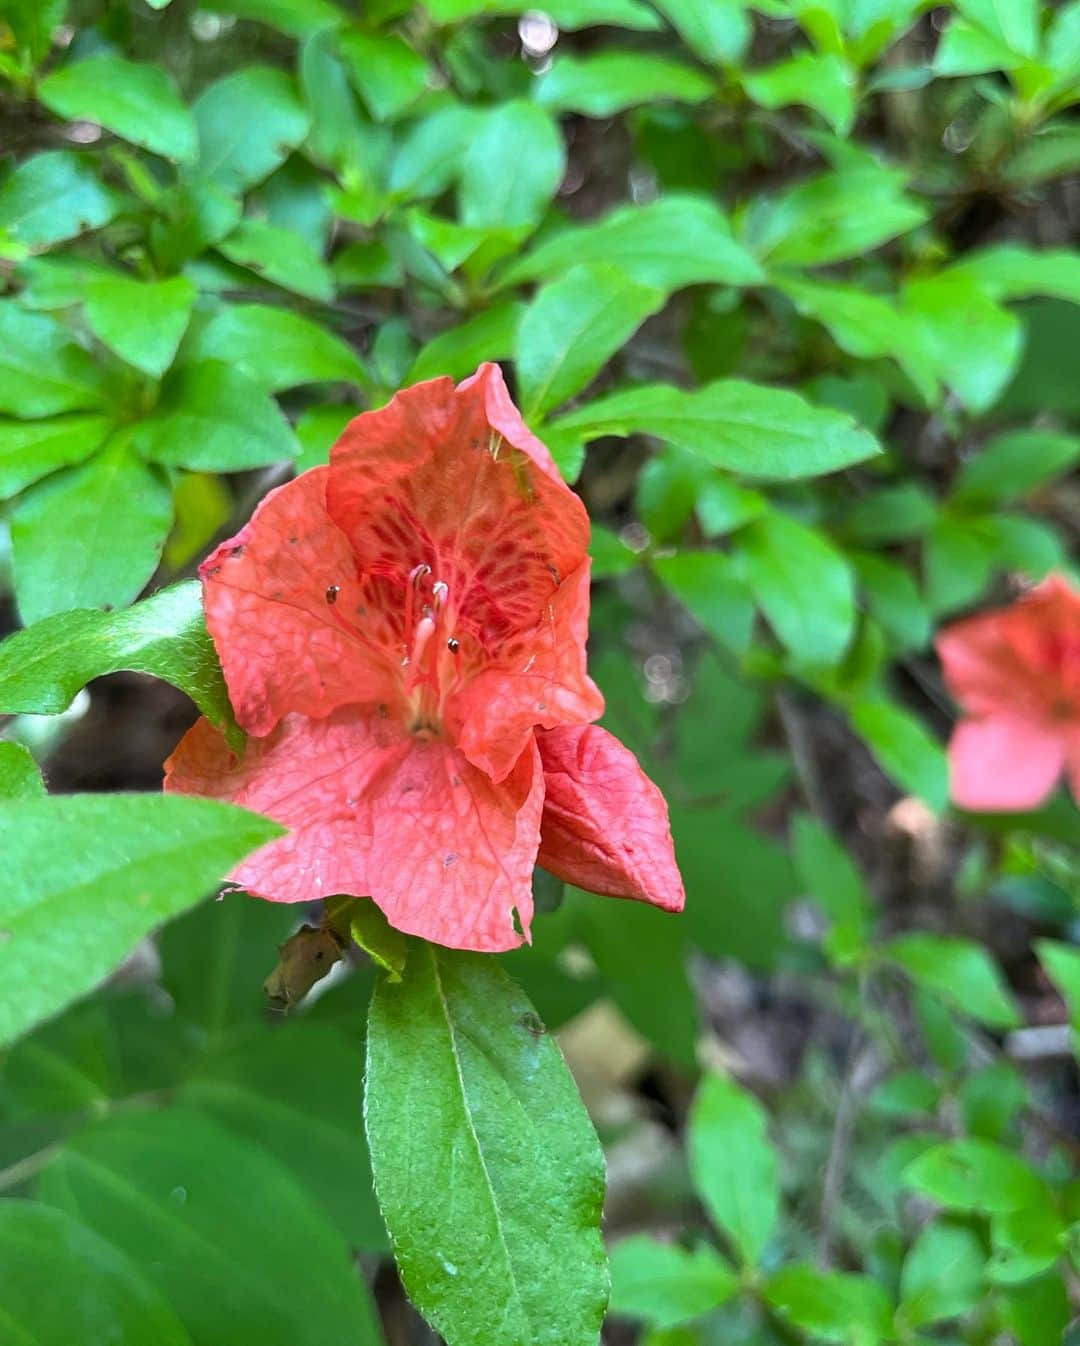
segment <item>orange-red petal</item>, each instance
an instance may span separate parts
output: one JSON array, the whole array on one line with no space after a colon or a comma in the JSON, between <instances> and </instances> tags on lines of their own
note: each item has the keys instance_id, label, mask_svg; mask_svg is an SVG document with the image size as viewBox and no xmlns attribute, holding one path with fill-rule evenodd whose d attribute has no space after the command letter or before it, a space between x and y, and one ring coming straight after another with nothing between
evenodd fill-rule
<instances>
[{"instance_id":1,"label":"orange-red petal","mask_svg":"<svg viewBox=\"0 0 1080 1346\"><path fill-rule=\"evenodd\" d=\"M538 732L537 739L544 770L546 792L538 863L561 879L595 893L644 901L673 912L682 910L686 896L675 859L667 807L660 791L643 771L633 754L611 734L594 724Z\"/></svg>"},{"instance_id":2,"label":"orange-red petal","mask_svg":"<svg viewBox=\"0 0 1080 1346\"><path fill-rule=\"evenodd\" d=\"M999 712L985 718L964 719L954 729L948 748L951 798L961 807L978 812L1007 811L1026 811L1039 807L1051 794L1065 766L1066 747L1064 734L1039 722Z\"/></svg>"}]
</instances>

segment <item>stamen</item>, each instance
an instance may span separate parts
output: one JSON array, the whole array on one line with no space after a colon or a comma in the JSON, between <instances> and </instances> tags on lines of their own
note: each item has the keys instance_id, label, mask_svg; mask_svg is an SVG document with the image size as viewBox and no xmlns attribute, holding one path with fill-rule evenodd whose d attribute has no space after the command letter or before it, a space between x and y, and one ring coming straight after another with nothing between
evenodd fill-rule
<instances>
[{"instance_id":1,"label":"stamen","mask_svg":"<svg viewBox=\"0 0 1080 1346\"><path fill-rule=\"evenodd\" d=\"M325 599L328 604L333 605L336 601L340 590L340 586L333 584L327 587L325 594Z\"/></svg>"}]
</instances>

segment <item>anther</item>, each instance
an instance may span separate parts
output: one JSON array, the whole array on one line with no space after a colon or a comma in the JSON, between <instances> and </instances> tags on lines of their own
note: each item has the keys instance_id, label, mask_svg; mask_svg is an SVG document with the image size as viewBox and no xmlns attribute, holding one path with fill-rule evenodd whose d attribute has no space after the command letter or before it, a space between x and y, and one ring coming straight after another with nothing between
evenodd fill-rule
<instances>
[{"instance_id":1,"label":"anther","mask_svg":"<svg viewBox=\"0 0 1080 1346\"><path fill-rule=\"evenodd\" d=\"M447 648L451 654L456 654L460 647L460 643L456 637L450 637L447 642Z\"/></svg>"},{"instance_id":2,"label":"anther","mask_svg":"<svg viewBox=\"0 0 1080 1346\"><path fill-rule=\"evenodd\" d=\"M325 592L325 599L328 604L333 605L336 601L340 590L340 586L333 584L328 586Z\"/></svg>"}]
</instances>

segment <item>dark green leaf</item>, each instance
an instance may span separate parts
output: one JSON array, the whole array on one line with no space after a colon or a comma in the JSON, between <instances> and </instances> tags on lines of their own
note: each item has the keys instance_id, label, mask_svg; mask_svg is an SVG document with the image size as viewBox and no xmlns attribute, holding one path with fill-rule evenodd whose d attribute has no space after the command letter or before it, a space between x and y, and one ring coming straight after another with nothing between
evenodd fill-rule
<instances>
[{"instance_id":1,"label":"dark green leaf","mask_svg":"<svg viewBox=\"0 0 1080 1346\"><path fill-rule=\"evenodd\" d=\"M615 267L601 262L574 267L562 278L541 288L523 315L517 334L515 362L523 414L529 421L540 417L578 392L592 380L607 361L663 303L662 292L636 283Z\"/></svg>"},{"instance_id":2,"label":"dark green leaf","mask_svg":"<svg viewBox=\"0 0 1080 1346\"><path fill-rule=\"evenodd\" d=\"M988 1213L1006 1213L1044 1205L1047 1191L1045 1183L1022 1158L1002 1146L981 1139L957 1139L932 1146L908 1164L903 1173L903 1183L947 1208Z\"/></svg>"},{"instance_id":3,"label":"dark green leaf","mask_svg":"<svg viewBox=\"0 0 1080 1346\"><path fill-rule=\"evenodd\" d=\"M41 481L24 495L11 521L16 594L22 619L27 624L72 608L119 607L134 601L154 572L173 520L172 494L160 470L141 461L132 450L129 435L118 434L89 462Z\"/></svg>"},{"instance_id":4,"label":"dark green leaf","mask_svg":"<svg viewBox=\"0 0 1080 1346\"><path fill-rule=\"evenodd\" d=\"M779 1194L775 1154L767 1135L767 1115L759 1103L730 1079L714 1074L705 1076L696 1096L690 1119L689 1156L694 1183L712 1220L729 1236L744 1261L751 1266L759 1262L773 1234L778 1215Z\"/></svg>"},{"instance_id":5,"label":"dark green leaf","mask_svg":"<svg viewBox=\"0 0 1080 1346\"><path fill-rule=\"evenodd\" d=\"M689 393L668 385L643 385L596 400L556 421L556 427L580 431L585 439L642 432L702 455L711 464L750 476L795 479L834 471L880 453L876 439L844 413L815 407L791 391L728 379Z\"/></svg>"},{"instance_id":6,"label":"dark green leaf","mask_svg":"<svg viewBox=\"0 0 1080 1346\"><path fill-rule=\"evenodd\" d=\"M904 310L920 334L942 377L972 412L986 411L1004 391L1022 355L1024 333L1019 319L992 299L971 278L956 271L910 282L904 292Z\"/></svg>"},{"instance_id":7,"label":"dark green leaf","mask_svg":"<svg viewBox=\"0 0 1080 1346\"><path fill-rule=\"evenodd\" d=\"M58 714L66 710L79 690L93 679L118 670L137 671L165 679L188 694L204 714L233 738L235 747L240 744L218 660L204 623L200 586L193 580L165 589L145 601L119 612L65 611L14 634L0 644L0 714Z\"/></svg>"},{"instance_id":8,"label":"dark green leaf","mask_svg":"<svg viewBox=\"0 0 1080 1346\"><path fill-rule=\"evenodd\" d=\"M218 250L230 261L253 271L262 278L305 297L326 303L332 300L334 293L333 276L328 266L309 244L295 231L270 224L262 220L250 219L244 221L218 245Z\"/></svg>"},{"instance_id":9,"label":"dark green leaf","mask_svg":"<svg viewBox=\"0 0 1080 1346\"><path fill-rule=\"evenodd\" d=\"M744 654L749 647L754 615L753 597L728 556L719 552L686 552L672 557L658 558L653 566L666 587L681 601L709 635L735 654Z\"/></svg>"},{"instance_id":10,"label":"dark green leaf","mask_svg":"<svg viewBox=\"0 0 1080 1346\"><path fill-rule=\"evenodd\" d=\"M0 806L6 881L0 900L0 925L6 936L0 943L0 1042L8 1042L102 981L153 927L193 905L249 851L283 833L276 824L242 810L204 799L116 794L104 796L67 796L9 801Z\"/></svg>"},{"instance_id":11,"label":"dark green leaf","mask_svg":"<svg viewBox=\"0 0 1080 1346\"><path fill-rule=\"evenodd\" d=\"M119 205L117 195L102 183L94 170L92 158L85 154L59 150L39 153L22 162L0 188L0 228L22 243L42 248L108 224Z\"/></svg>"},{"instance_id":12,"label":"dark green leaf","mask_svg":"<svg viewBox=\"0 0 1080 1346\"><path fill-rule=\"evenodd\" d=\"M168 378L155 411L135 428L135 443L140 452L159 463L200 471L240 471L294 458L299 448L291 429L276 403L258 382L223 360L215 359L180 366Z\"/></svg>"},{"instance_id":13,"label":"dark green leaf","mask_svg":"<svg viewBox=\"0 0 1080 1346\"><path fill-rule=\"evenodd\" d=\"M394 156L389 173L388 188L396 197L405 198L438 196L457 178L465 153L484 121L484 116L478 109L458 103L448 103L414 124L404 137ZM478 165L474 172L482 178L482 170ZM492 136L492 142L497 144L497 136Z\"/></svg>"},{"instance_id":14,"label":"dark green leaf","mask_svg":"<svg viewBox=\"0 0 1080 1346\"><path fill-rule=\"evenodd\" d=\"M646 52L610 50L582 58L565 55L556 57L552 68L539 80L536 97L543 106L596 118L606 118L635 105L657 99L671 99L691 103L701 102L715 89L712 80L692 67L658 54Z\"/></svg>"},{"instance_id":15,"label":"dark green leaf","mask_svg":"<svg viewBox=\"0 0 1080 1346\"><path fill-rule=\"evenodd\" d=\"M940 935L927 932L914 932L896 937L882 947L882 953L887 959L903 968L914 980L951 1002L957 1010L991 1027L1002 1028L1017 1027L1021 1021L1014 1003L994 962L981 945L958 936Z\"/></svg>"},{"instance_id":16,"label":"dark green leaf","mask_svg":"<svg viewBox=\"0 0 1080 1346\"><path fill-rule=\"evenodd\" d=\"M847 135L854 121L856 101L856 77L842 58L834 53L804 53L765 69L746 73L742 77L743 86L751 99L763 107L773 109L799 104L810 107L819 113L839 135Z\"/></svg>"},{"instance_id":17,"label":"dark green leaf","mask_svg":"<svg viewBox=\"0 0 1080 1346\"><path fill-rule=\"evenodd\" d=\"M171 1303L199 1346L324 1346L329 1342L376 1346L380 1339L364 1284L354 1270L347 1245L298 1181L270 1154L188 1108L115 1115L72 1138L39 1179L40 1198L65 1210L76 1210L90 1227L120 1247Z\"/></svg>"},{"instance_id":18,"label":"dark green leaf","mask_svg":"<svg viewBox=\"0 0 1080 1346\"><path fill-rule=\"evenodd\" d=\"M413 942L402 982L380 976L370 1014L365 1118L378 1196L405 1285L412 1299L451 1346L541 1346L583 1346L596 1342L608 1290L599 1228L604 1166L599 1145L560 1053L526 1000L491 959ZM455 1177L453 1203L430 1200L451 1171Z\"/></svg>"},{"instance_id":19,"label":"dark green leaf","mask_svg":"<svg viewBox=\"0 0 1080 1346\"><path fill-rule=\"evenodd\" d=\"M407 375L405 382L413 383L444 374L457 380L471 374L482 361L510 359L514 353L519 325L526 310L525 305L518 301L506 301L482 312L433 338L422 348Z\"/></svg>"},{"instance_id":20,"label":"dark green leaf","mask_svg":"<svg viewBox=\"0 0 1080 1346\"><path fill-rule=\"evenodd\" d=\"M902 648L920 650L926 647L932 634L932 621L929 609L912 576L904 566L871 553L849 553L848 558L854 566L859 586L864 593L869 610L884 629Z\"/></svg>"},{"instance_id":21,"label":"dark green leaf","mask_svg":"<svg viewBox=\"0 0 1080 1346\"><path fill-rule=\"evenodd\" d=\"M197 147L195 123L180 98L173 81L161 66L133 62L104 51L53 70L39 85L38 95L47 108L66 119L95 122L117 135L166 158L185 163L195 158Z\"/></svg>"},{"instance_id":22,"label":"dark green leaf","mask_svg":"<svg viewBox=\"0 0 1080 1346\"><path fill-rule=\"evenodd\" d=\"M352 29L342 34L339 40L339 48L353 83L374 117L379 121L395 119L424 92L428 85L428 70L425 60L399 36L392 34L375 34Z\"/></svg>"},{"instance_id":23,"label":"dark green leaf","mask_svg":"<svg viewBox=\"0 0 1080 1346\"><path fill-rule=\"evenodd\" d=\"M785 1322L801 1328L815 1338L836 1343L855 1343L866 1346L892 1336L892 1306L885 1288L870 1276L823 1271L805 1264L791 1263L770 1277L764 1288L764 1298L769 1307Z\"/></svg>"},{"instance_id":24,"label":"dark green leaf","mask_svg":"<svg viewBox=\"0 0 1080 1346\"><path fill-rule=\"evenodd\" d=\"M73 1326L86 1344L113 1342L127 1346L191 1346L191 1339L165 1300L122 1252L82 1224L75 1215L30 1201L0 1200L0 1244L4 1249L4 1274L0 1281L0 1318L9 1346L71 1346Z\"/></svg>"},{"instance_id":25,"label":"dark green leaf","mask_svg":"<svg viewBox=\"0 0 1080 1346\"><path fill-rule=\"evenodd\" d=\"M948 801L948 766L942 746L910 711L883 697L875 695L859 699L850 709L852 725L864 740L883 770L904 789L924 800L936 812L943 811Z\"/></svg>"},{"instance_id":26,"label":"dark green leaf","mask_svg":"<svg viewBox=\"0 0 1080 1346\"><path fill-rule=\"evenodd\" d=\"M45 795L45 785L38 767L29 749L18 743L0 741L0 802L40 797Z\"/></svg>"},{"instance_id":27,"label":"dark green leaf","mask_svg":"<svg viewBox=\"0 0 1080 1346\"><path fill-rule=\"evenodd\" d=\"M819 821L807 814L796 814L793 826L793 850L795 862L808 894L815 899L829 918L830 926L825 943L832 957L842 964L856 959L865 949L873 918L872 903L861 874L846 850Z\"/></svg>"},{"instance_id":28,"label":"dark green leaf","mask_svg":"<svg viewBox=\"0 0 1080 1346\"><path fill-rule=\"evenodd\" d=\"M673 26L691 49L704 60L720 64L737 64L744 55L752 34L752 28L746 0L657 0L657 7Z\"/></svg>"},{"instance_id":29,"label":"dark green leaf","mask_svg":"<svg viewBox=\"0 0 1080 1346\"><path fill-rule=\"evenodd\" d=\"M962 464L952 491L953 499L959 502L985 504L1001 504L1024 496L1046 482L1070 470L1080 459L1080 438L1058 432L1033 429L1016 431L995 437L977 454Z\"/></svg>"},{"instance_id":30,"label":"dark green leaf","mask_svg":"<svg viewBox=\"0 0 1080 1346\"><path fill-rule=\"evenodd\" d=\"M95 335L126 362L159 379L172 363L188 323L197 292L192 282L182 276L160 281L141 281L118 275L113 277L95 279L88 287L86 295L86 313L88 322Z\"/></svg>"},{"instance_id":31,"label":"dark green leaf","mask_svg":"<svg viewBox=\"0 0 1080 1346\"><path fill-rule=\"evenodd\" d=\"M224 308L203 330L186 353L189 360L212 360L226 362L253 379L269 393L304 383L343 381L354 383L366 381L366 374L359 358L345 342L316 323L284 309L254 304Z\"/></svg>"},{"instance_id":32,"label":"dark green leaf","mask_svg":"<svg viewBox=\"0 0 1080 1346\"><path fill-rule=\"evenodd\" d=\"M1068 1006L1073 1032L1075 1049L1080 1056L1080 949L1064 943L1047 939L1036 941L1035 947L1040 960L1050 977L1060 990Z\"/></svg>"},{"instance_id":33,"label":"dark green leaf","mask_svg":"<svg viewBox=\"0 0 1080 1346\"><path fill-rule=\"evenodd\" d=\"M963 1315L976 1306L982 1293L982 1276L987 1258L980 1239L970 1228L938 1220L926 1226L905 1257L900 1287L902 1319L915 1329L934 1322Z\"/></svg>"},{"instance_id":34,"label":"dark green leaf","mask_svg":"<svg viewBox=\"0 0 1080 1346\"><path fill-rule=\"evenodd\" d=\"M338 8L327 0L214 0L214 12L265 23L292 37L300 38L325 27L329 27L341 22L343 16Z\"/></svg>"},{"instance_id":35,"label":"dark green leaf","mask_svg":"<svg viewBox=\"0 0 1080 1346\"><path fill-rule=\"evenodd\" d=\"M82 460L98 449L114 428L105 416L89 414L75 414L30 421L0 420L0 500L17 494L27 486L56 470Z\"/></svg>"},{"instance_id":36,"label":"dark green leaf","mask_svg":"<svg viewBox=\"0 0 1080 1346\"><path fill-rule=\"evenodd\" d=\"M267 67L247 66L221 79L204 90L192 107L198 130L198 177L212 181L231 192L243 191L268 176L307 135L311 118L297 95L293 80L285 72Z\"/></svg>"}]
</instances>

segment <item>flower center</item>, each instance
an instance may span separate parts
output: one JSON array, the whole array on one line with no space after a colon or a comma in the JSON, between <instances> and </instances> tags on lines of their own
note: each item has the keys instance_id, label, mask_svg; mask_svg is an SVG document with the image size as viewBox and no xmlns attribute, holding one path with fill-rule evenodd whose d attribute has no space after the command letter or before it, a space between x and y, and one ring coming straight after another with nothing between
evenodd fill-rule
<instances>
[{"instance_id":1,"label":"flower center","mask_svg":"<svg viewBox=\"0 0 1080 1346\"><path fill-rule=\"evenodd\" d=\"M451 610L449 587L443 580L433 578L430 565L419 564L410 572L405 597L403 683L407 707L407 720L410 732L424 738L439 737L441 730L441 704L447 660L453 661L461 645L450 629Z\"/></svg>"}]
</instances>

